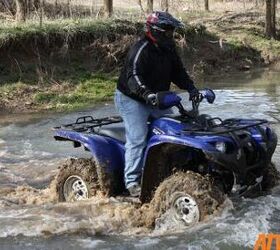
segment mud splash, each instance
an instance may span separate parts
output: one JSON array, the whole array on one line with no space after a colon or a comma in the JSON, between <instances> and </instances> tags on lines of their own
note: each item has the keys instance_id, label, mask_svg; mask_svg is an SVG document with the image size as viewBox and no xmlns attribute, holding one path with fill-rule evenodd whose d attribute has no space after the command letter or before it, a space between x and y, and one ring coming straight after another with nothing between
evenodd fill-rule
<instances>
[{"instance_id":1,"label":"mud splash","mask_svg":"<svg viewBox=\"0 0 280 250\"><path fill-rule=\"evenodd\" d=\"M232 208L232 203L216 187L212 185L211 179L189 171L190 172L178 172L163 181L157 189L151 202L146 204L142 204L123 197L109 197L103 192L96 192L94 196L89 200L76 202L58 202L57 183L57 178L53 179L48 188L44 189L37 189L28 185L24 185L0 188L0 217L7 217L7 209L9 213L8 217L13 223L17 223L18 227L13 227L11 223L4 221L2 229L0 229L0 235L11 236L22 234L26 236L36 236L41 235L46 236L66 234L109 235L113 234L132 235L162 235L179 232L187 230L197 230L204 225L210 223L214 219L220 217L222 212ZM172 195L177 192L186 192L196 198L200 211L201 221L193 227L186 227L183 222L174 221L174 211L169 207L172 200Z\"/></svg>"},{"instance_id":2,"label":"mud splash","mask_svg":"<svg viewBox=\"0 0 280 250\"><path fill-rule=\"evenodd\" d=\"M39 205L56 203L58 201L57 194L55 188L54 182L52 182L48 188L44 189L37 189L32 187L28 185L23 185L15 187L9 187L1 188L0 191L0 197L1 195L0 204L0 208L4 206L8 206L12 205L14 208L14 206L31 205Z\"/></svg>"},{"instance_id":3,"label":"mud splash","mask_svg":"<svg viewBox=\"0 0 280 250\"><path fill-rule=\"evenodd\" d=\"M150 213L147 214L146 218L148 226L152 221L156 221L156 227L160 227L161 223L165 224L164 220L170 220L170 214L172 217L171 205L173 202L176 195L181 193L189 195L195 199L198 205L200 213L200 221L203 221L207 219L207 217L217 212L220 206L225 200L225 195L215 186L213 184L210 178L201 176L200 174L195 173L191 171L185 172L178 172L163 181L157 189L152 200L150 204Z\"/></svg>"},{"instance_id":4,"label":"mud splash","mask_svg":"<svg viewBox=\"0 0 280 250\"><path fill-rule=\"evenodd\" d=\"M167 195L163 195L166 191L169 195L174 190L170 187L171 179L174 186L174 181L184 188L183 181L186 181L186 174L193 180L188 182L198 182L199 189L195 195L200 198L201 205L208 205L207 214L210 215L218 212L221 204L224 200L216 192L216 197L211 193L214 190L209 183L203 184L205 178L199 175L191 174L187 173L177 173L162 184L156 192L155 196L151 203L141 205L140 202L132 202L122 197L105 197L103 192L99 192L89 200L76 202L67 202L59 203L56 187L56 179L53 180L48 188L44 189L36 189L26 185L13 188L5 188L0 189L0 196L2 197L0 203L0 211L8 208L12 218L20 224L12 234L15 235L21 234L26 235L43 235L72 234L86 233L90 235L109 234L138 235L143 235L159 233L167 233L172 227L172 230L187 228L182 224L175 223L169 215ZM9 232L10 228L6 224L0 232ZM207 216L202 216L202 220L209 219ZM196 185L189 183L191 188ZM201 193L206 191L206 194Z\"/></svg>"}]
</instances>

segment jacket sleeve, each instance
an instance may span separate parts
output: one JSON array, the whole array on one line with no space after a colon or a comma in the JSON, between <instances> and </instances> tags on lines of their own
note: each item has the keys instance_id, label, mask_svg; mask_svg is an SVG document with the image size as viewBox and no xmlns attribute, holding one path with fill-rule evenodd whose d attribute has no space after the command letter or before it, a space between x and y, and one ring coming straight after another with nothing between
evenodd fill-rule
<instances>
[{"instance_id":1,"label":"jacket sleeve","mask_svg":"<svg viewBox=\"0 0 280 250\"><path fill-rule=\"evenodd\" d=\"M190 78L180 58L177 54L178 53L174 53L172 67L172 82L178 86L180 88L188 91L189 93L193 91L195 88L193 80Z\"/></svg>"},{"instance_id":2,"label":"jacket sleeve","mask_svg":"<svg viewBox=\"0 0 280 250\"><path fill-rule=\"evenodd\" d=\"M147 86L144 77L145 75L149 74L149 63L147 51L145 49L148 43L147 41L139 46L138 46L132 50L130 54L128 59L127 72L128 87L131 92L139 97L144 98L147 94L151 92Z\"/></svg>"}]
</instances>

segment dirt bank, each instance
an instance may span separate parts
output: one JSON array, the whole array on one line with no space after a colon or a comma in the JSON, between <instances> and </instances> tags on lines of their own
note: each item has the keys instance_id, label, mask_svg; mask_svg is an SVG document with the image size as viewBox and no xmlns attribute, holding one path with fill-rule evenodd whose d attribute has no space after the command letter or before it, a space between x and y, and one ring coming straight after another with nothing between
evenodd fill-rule
<instances>
[{"instance_id":1,"label":"dirt bank","mask_svg":"<svg viewBox=\"0 0 280 250\"><path fill-rule=\"evenodd\" d=\"M0 44L0 111L5 112L19 112L47 110L61 110L79 108L112 98L114 83L130 46L143 33L143 25L139 23L120 20L114 20L107 22L85 22L79 21L60 24L47 24L41 28L34 26L19 27L12 29L1 29ZM267 40L269 44L262 47L258 41L250 42L258 35L261 42L262 35L263 23L259 22L259 16L254 14L239 14L234 19L232 13L219 17L194 19L190 22L186 21L186 28L177 34L176 39L179 52L188 70L192 76L200 81L212 74L249 70L253 68L270 64L280 58L276 52L279 45L277 41L273 44ZM248 27L247 18L254 24ZM258 30L258 34L254 34L254 30ZM239 34L247 34L246 38ZM242 25L243 33L239 30Z\"/></svg>"}]
</instances>

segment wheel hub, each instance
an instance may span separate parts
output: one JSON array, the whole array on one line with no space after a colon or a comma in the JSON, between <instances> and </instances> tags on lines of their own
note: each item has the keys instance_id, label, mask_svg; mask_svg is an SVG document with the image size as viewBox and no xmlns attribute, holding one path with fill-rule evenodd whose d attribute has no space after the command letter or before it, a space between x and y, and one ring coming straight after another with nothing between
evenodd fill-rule
<instances>
[{"instance_id":1,"label":"wheel hub","mask_svg":"<svg viewBox=\"0 0 280 250\"><path fill-rule=\"evenodd\" d=\"M187 194L181 193L177 193L173 199L172 208L174 211L174 219L182 221L188 226L198 223L200 218L199 209L196 200L191 196Z\"/></svg>"},{"instance_id":2,"label":"wheel hub","mask_svg":"<svg viewBox=\"0 0 280 250\"><path fill-rule=\"evenodd\" d=\"M72 175L67 178L63 186L63 193L66 201L74 201L85 200L89 198L88 195L88 189L86 184L81 177L80 177L76 175Z\"/></svg>"}]
</instances>

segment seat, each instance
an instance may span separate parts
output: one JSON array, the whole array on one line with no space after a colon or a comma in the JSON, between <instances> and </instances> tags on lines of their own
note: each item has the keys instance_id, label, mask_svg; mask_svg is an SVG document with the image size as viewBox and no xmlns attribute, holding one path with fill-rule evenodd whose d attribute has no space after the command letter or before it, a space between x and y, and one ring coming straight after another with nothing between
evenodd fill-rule
<instances>
[{"instance_id":1,"label":"seat","mask_svg":"<svg viewBox=\"0 0 280 250\"><path fill-rule=\"evenodd\" d=\"M121 124L113 124L100 127L101 128L97 131L96 132L100 135L102 135L110 137L118 140L124 143L125 143L126 139L125 138L125 129L123 123L119 123Z\"/></svg>"}]
</instances>

